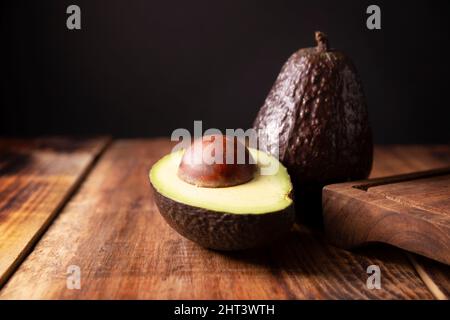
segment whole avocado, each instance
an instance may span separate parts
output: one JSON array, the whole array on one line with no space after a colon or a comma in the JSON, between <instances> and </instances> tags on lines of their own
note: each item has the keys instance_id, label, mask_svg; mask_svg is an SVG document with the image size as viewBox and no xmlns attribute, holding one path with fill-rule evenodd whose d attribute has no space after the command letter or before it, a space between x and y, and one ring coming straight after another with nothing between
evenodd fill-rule
<instances>
[{"instance_id":1,"label":"whole avocado","mask_svg":"<svg viewBox=\"0 0 450 320\"><path fill-rule=\"evenodd\" d=\"M254 125L260 138L259 148L271 154L278 154L279 160L287 167L294 184L296 207L300 209L301 215L307 218L312 213L320 212L322 187L326 184L343 181L368 178L372 165L373 147L366 103L361 83L351 60L341 52L330 48L325 33L315 32L317 46L298 50L286 62L256 118Z\"/></svg>"}]
</instances>

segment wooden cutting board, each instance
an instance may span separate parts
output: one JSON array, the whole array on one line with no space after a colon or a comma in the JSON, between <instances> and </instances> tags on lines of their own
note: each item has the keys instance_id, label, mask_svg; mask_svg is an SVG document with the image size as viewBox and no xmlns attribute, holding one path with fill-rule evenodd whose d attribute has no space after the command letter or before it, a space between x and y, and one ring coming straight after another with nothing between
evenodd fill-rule
<instances>
[{"instance_id":1,"label":"wooden cutting board","mask_svg":"<svg viewBox=\"0 0 450 320\"><path fill-rule=\"evenodd\" d=\"M323 191L323 206L325 230L328 238L331 243L340 247L349 248L357 247L372 242L381 242L396 246L441 262L450 265L450 167L441 169L355 182L337 184L326 186Z\"/></svg>"}]
</instances>

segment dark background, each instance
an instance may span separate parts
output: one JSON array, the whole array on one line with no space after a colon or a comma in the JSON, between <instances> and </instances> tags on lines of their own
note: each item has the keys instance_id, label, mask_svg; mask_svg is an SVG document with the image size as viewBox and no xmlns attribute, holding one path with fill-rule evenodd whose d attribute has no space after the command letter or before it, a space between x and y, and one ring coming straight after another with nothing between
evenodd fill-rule
<instances>
[{"instance_id":1,"label":"dark background","mask_svg":"<svg viewBox=\"0 0 450 320\"><path fill-rule=\"evenodd\" d=\"M314 45L313 31L320 30L328 33L332 46L347 53L353 58L364 84L375 141L379 143L450 143L450 116L448 100L449 53L446 48L449 34L450 1L297 1L150 1L146 0L120 1L83 1L77 0L7 1L1 3L1 89L0 134L25 136L39 134L73 134L77 135L111 133L116 136L153 136L170 135L173 129L180 127L192 129L194 120L204 120L204 128L246 128L250 126L285 60L298 48ZM69 31L66 27L66 7L71 4L80 5L82 13L82 31ZM366 9L369 4L378 4L382 11L382 30L371 31L366 28Z\"/></svg>"}]
</instances>

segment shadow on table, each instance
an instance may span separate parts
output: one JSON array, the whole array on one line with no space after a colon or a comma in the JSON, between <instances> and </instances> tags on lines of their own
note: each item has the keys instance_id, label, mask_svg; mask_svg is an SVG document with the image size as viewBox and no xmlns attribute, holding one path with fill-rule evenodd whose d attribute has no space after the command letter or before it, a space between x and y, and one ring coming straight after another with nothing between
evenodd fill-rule
<instances>
[{"instance_id":1,"label":"shadow on table","mask_svg":"<svg viewBox=\"0 0 450 320\"><path fill-rule=\"evenodd\" d=\"M397 249L388 245L380 244L371 244L364 247L349 251L332 246L328 244L322 231L318 230L312 230L307 227L301 226L296 226L293 231L266 247L248 250L233 252L217 252L221 255L229 259L239 261L261 267L269 268L274 275L279 275L283 273L290 275L320 276L323 278L335 277L341 274L344 279L352 278L367 279L367 267L374 264L404 265L408 263L406 256Z\"/></svg>"}]
</instances>

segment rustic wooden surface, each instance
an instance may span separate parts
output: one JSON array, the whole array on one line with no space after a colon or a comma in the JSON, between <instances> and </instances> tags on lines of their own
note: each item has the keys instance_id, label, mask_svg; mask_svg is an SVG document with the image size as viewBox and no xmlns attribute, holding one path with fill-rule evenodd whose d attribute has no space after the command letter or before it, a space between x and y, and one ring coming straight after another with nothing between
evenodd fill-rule
<instances>
[{"instance_id":1,"label":"rustic wooden surface","mask_svg":"<svg viewBox=\"0 0 450 320\"><path fill-rule=\"evenodd\" d=\"M377 147L375 150L375 160L371 176L370 178L375 178L397 174L405 174L417 171L431 170L448 166L450 162L450 145L429 146L413 145L408 146L394 145L390 146ZM435 298L439 298L450 299L449 290L450 292L450 267L425 258L412 255L408 255L409 257L413 256L415 263L413 264L416 270L423 271L418 274L425 282Z\"/></svg>"},{"instance_id":2,"label":"rustic wooden surface","mask_svg":"<svg viewBox=\"0 0 450 320\"><path fill-rule=\"evenodd\" d=\"M1 299L18 298L50 299L71 298L96 299L142 298L161 299L167 298L206 299L268 299L301 298L322 299L413 298L432 299L437 297L419 275L410 260L401 250L379 245L350 252L327 245L321 233L299 226L288 236L266 249L225 254L204 249L178 235L161 218L154 204L148 181L148 170L157 159L170 150L170 145L166 139L152 140L127 140L114 142L103 155L81 187L64 208L31 253L21 265L0 292ZM450 158L448 147L393 146L376 149L373 176L389 175L439 167ZM429 261L421 261L417 264L428 270L431 281L448 283L448 270ZM382 271L382 289L369 290L366 286L367 266L377 264ZM71 265L78 265L81 271L81 290L71 290L66 288L67 268ZM441 291L448 287L441 285Z\"/></svg>"},{"instance_id":3,"label":"rustic wooden surface","mask_svg":"<svg viewBox=\"0 0 450 320\"><path fill-rule=\"evenodd\" d=\"M344 248L352 248L373 242L383 242L433 259L446 264L450 266L450 167L443 169L438 169L368 180L337 184L326 186L323 191L323 211L327 238L331 243Z\"/></svg>"},{"instance_id":4,"label":"rustic wooden surface","mask_svg":"<svg viewBox=\"0 0 450 320\"><path fill-rule=\"evenodd\" d=\"M48 225L61 206L78 184L108 140L103 138L93 139L76 139L49 138L29 140L7 139L0 139L0 288L31 248Z\"/></svg>"},{"instance_id":5,"label":"rustic wooden surface","mask_svg":"<svg viewBox=\"0 0 450 320\"><path fill-rule=\"evenodd\" d=\"M441 300L448 300L450 296L449 266L444 264L439 263L433 260L430 260L422 256L415 255L410 253L406 253L411 262L416 270L419 276L426 285L435 298Z\"/></svg>"}]
</instances>

